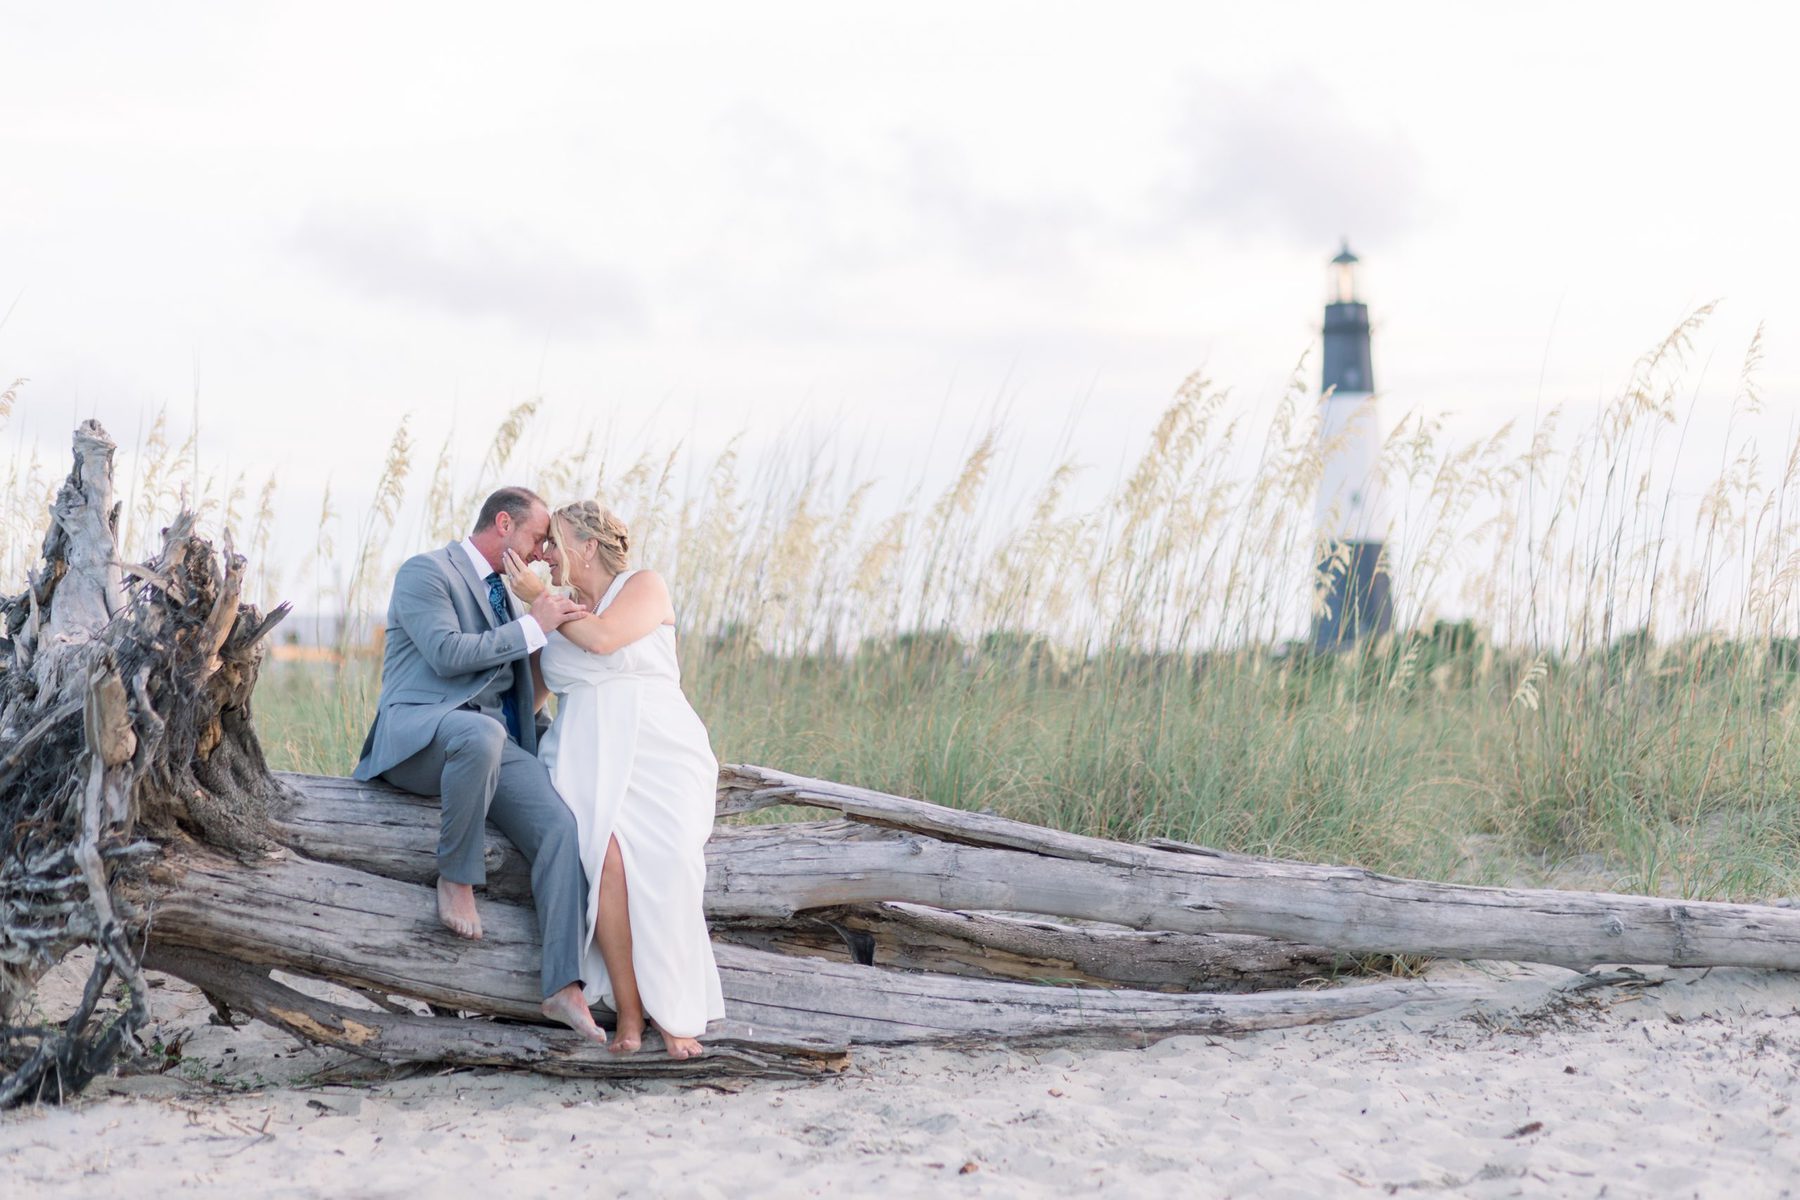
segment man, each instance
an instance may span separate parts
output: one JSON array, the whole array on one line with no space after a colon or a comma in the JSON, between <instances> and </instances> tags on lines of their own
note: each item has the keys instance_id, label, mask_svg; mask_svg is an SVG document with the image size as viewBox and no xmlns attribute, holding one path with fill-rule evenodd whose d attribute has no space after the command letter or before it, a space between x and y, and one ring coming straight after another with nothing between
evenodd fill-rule
<instances>
[{"instance_id":1,"label":"man","mask_svg":"<svg viewBox=\"0 0 1800 1200\"><path fill-rule=\"evenodd\" d=\"M544 644L548 633L585 610L547 589L523 616L514 616L501 568L507 550L533 563L550 532L550 513L541 498L525 488L504 487L487 497L470 537L407 560L396 575L388 613L382 683L377 712L353 776L359 780L381 779L415 794L441 797L437 898L440 921L456 935L476 940L482 935L472 887L485 883L484 822L491 819L531 862L532 888L542 942L542 1011L595 1041L606 1041L582 999L581 961L590 931L585 928L586 875L580 859L577 825L536 756L537 730L529 655Z\"/></svg>"}]
</instances>

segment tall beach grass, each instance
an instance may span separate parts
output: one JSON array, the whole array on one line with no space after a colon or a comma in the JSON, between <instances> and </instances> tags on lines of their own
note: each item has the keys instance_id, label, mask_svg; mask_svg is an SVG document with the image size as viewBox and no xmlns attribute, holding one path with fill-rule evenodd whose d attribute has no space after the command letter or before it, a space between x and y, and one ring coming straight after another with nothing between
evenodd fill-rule
<instances>
[{"instance_id":1,"label":"tall beach grass","mask_svg":"<svg viewBox=\"0 0 1800 1200\"><path fill-rule=\"evenodd\" d=\"M251 595L348 615L317 660L271 663L258 696L259 720L277 766L336 774L349 770L372 711L379 667L368 649L399 560L462 533L482 494L500 482L525 482L554 500L598 495L632 522L637 559L669 576L680 609L686 685L724 761L753 761L1119 838L1165 836L1261 854L1347 862L1427 877L1567 883L1701 897L1763 897L1796 891L1800 772L1800 443L1772 449L1747 432L1758 408L1759 333L1731 390L1727 449L1703 494L1687 497L1673 482L1692 433L1690 358L1704 308L1647 353L1608 403L1459 441L1428 416L1401 416L1385 437L1380 466L1396 517L1387 552L1401 606L1393 635L1338 656L1307 654L1302 640L1320 594L1313 503L1324 457L1303 363L1281 400L1257 420L1199 376L1180 385L1131 468L1103 489L1082 462L1010 463L1004 426L976 438L947 486L878 506L876 480L854 461L799 445L749 458L737 441L704 463L665 448L622 461L597 437L567 436L548 457L519 453L542 412L535 401L509 412L473 469L460 469L450 441L422 454L407 421L395 433L371 503L347 515L326 492L316 542L301 553L269 543L282 496L273 480L207 480L159 419L139 447L124 495L132 546L185 494L219 527L231 526L260 574ZM53 467L15 461L0 499L0 567L15 588L34 555ZM999 479L1036 479L1023 494Z\"/></svg>"}]
</instances>

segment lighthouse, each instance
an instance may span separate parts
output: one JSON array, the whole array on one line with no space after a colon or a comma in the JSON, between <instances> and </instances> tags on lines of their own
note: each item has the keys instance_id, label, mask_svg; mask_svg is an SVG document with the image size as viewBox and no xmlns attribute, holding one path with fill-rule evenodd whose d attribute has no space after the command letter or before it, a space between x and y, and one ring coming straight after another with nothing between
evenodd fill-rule
<instances>
[{"instance_id":1,"label":"lighthouse","mask_svg":"<svg viewBox=\"0 0 1800 1200\"><path fill-rule=\"evenodd\" d=\"M1323 467L1315 511L1319 555L1313 595L1312 646L1318 652L1344 650L1392 628L1393 606L1388 565L1382 554L1389 524L1378 472L1382 435L1374 390L1368 308L1358 292L1357 259L1346 243L1329 264L1329 287L1324 319L1320 433Z\"/></svg>"}]
</instances>

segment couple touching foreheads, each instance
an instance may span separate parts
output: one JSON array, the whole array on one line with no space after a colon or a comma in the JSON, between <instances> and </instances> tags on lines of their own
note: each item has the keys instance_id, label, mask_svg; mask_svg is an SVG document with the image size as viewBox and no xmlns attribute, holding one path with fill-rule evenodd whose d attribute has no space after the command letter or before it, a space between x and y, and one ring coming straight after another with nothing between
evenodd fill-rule
<instances>
[{"instance_id":1,"label":"couple touching foreheads","mask_svg":"<svg viewBox=\"0 0 1800 1200\"><path fill-rule=\"evenodd\" d=\"M460 937L482 937L473 887L484 883L484 822L491 819L528 859L542 945L542 1012L596 1041L607 1041L588 1008L599 1001L615 1012L614 1051L637 1050L649 1017L673 1058L697 1056L707 1022L724 1017L721 987L703 915L704 847L713 823L717 768L705 728L681 692L671 597L657 573L629 569L629 530L610 511L590 500L551 510L528 489L507 486L487 497L468 538L411 558L398 571L389 608L378 711L354 774L441 799L437 900L440 921ZM541 560L572 599L547 586L528 566ZM551 695L558 697L554 722L546 718Z\"/></svg>"}]
</instances>

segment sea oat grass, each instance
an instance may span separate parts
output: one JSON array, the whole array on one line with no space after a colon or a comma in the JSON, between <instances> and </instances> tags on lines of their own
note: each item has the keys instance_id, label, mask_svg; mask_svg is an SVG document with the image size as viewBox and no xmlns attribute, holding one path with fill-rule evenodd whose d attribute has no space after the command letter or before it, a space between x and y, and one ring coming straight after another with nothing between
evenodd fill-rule
<instances>
[{"instance_id":1,"label":"sea oat grass","mask_svg":"<svg viewBox=\"0 0 1800 1200\"><path fill-rule=\"evenodd\" d=\"M423 490L409 495L414 432L402 422L367 502L327 483L309 553L271 543L282 500L271 484L241 517L244 482L203 476L192 431L179 444L161 416L141 441L122 490L128 547L185 496L213 520L248 523L255 593L345 621L295 622L288 660L272 665L256 701L273 761L288 768L341 774L351 768L373 709L385 591L403 556L461 533L484 491L503 481L532 485L556 503L598 493L632 525L634 558L668 576L679 608L685 683L724 760L747 760L1112 837L1170 837L1240 851L1481 882L1552 882L1711 897L1789 895L1800 889L1800 440L1774 451L1755 431L1762 334L1752 340L1728 407L1686 386L1685 367L1709 310L1700 310L1639 360L1615 400L1459 441L1428 415L1398 415L1378 462L1395 520L1383 553L1398 599L1394 633L1338 656L1309 654L1304 634L1322 596L1314 502L1323 460L1304 362L1262 416L1196 376L1185 381L1113 488L1066 454L1034 467L1011 458L1004 426L982 428L940 491L880 479L883 472L798 435L752 450L742 435L707 462L662 445L626 453L589 430L538 435L539 401L511 408L470 472L445 438ZM49 471L21 452L0 495L0 563L14 588L41 535ZM1696 413L1729 411L1715 481L1698 491L1675 483Z\"/></svg>"}]
</instances>

